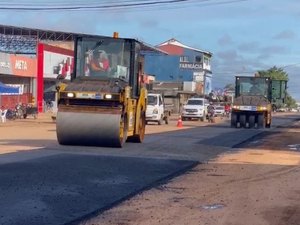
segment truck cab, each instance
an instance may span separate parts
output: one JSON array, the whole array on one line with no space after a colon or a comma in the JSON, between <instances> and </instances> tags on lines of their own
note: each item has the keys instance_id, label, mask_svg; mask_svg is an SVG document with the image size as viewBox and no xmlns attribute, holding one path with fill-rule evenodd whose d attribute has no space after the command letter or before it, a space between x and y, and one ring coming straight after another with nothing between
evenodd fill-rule
<instances>
[{"instance_id":1,"label":"truck cab","mask_svg":"<svg viewBox=\"0 0 300 225\"><path fill-rule=\"evenodd\" d=\"M165 111L165 107L163 97L161 94L155 93L148 93L147 98L147 102L146 119L146 123L151 122L155 122L159 124L160 126L164 120L167 125L168 123L168 116L166 112Z\"/></svg>"}]
</instances>

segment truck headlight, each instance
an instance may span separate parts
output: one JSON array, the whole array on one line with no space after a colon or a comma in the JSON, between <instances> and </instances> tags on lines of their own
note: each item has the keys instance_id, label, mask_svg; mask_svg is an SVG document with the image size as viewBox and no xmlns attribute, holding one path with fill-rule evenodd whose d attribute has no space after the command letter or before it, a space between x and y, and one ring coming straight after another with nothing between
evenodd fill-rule
<instances>
[{"instance_id":1,"label":"truck headlight","mask_svg":"<svg viewBox=\"0 0 300 225\"><path fill-rule=\"evenodd\" d=\"M75 97L75 94L71 92L68 92L67 95L67 97L71 98Z\"/></svg>"},{"instance_id":2,"label":"truck headlight","mask_svg":"<svg viewBox=\"0 0 300 225\"><path fill-rule=\"evenodd\" d=\"M105 94L105 99L112 99L112 95L110 94Z\"/></svg>"},{"instance_id":3,"label":"truck headlight","mask_svg":"<svg viewBox=\"0 0 300 225\"><path fill-rule=\"evenodd\" d=\"M156 107L153 111L153 114L158 114L158 109Z\"/></svg>"},{"instance_id":4,"label":"truck headlight","mask_svg":"<svg viewBox=\"0 0 300 225\"><path fill-rule=\"evenodd\" d=\"M260 111L264 111L267 110L267 107L265 106L262 106L258 107L259 112Z\"/></svg>"}]
</instances>

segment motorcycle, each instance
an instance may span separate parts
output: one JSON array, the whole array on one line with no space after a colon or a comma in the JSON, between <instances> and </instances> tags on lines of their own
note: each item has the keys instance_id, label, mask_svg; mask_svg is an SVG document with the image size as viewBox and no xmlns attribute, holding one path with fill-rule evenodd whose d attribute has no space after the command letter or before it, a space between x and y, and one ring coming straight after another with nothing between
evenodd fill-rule
<instances>
[{"instance_id":1,"label":"motorcycle","mask_svg":"<svg viewBox=\"0 0 300 225\"><path fill-rule=\"evenodd\" d=\"M209 123L215 123L215 114L214 107L212 106L208 106L208 110L207 119Z\"/></svg>"},{"instance_id":2,"label":"motorcycle","mask_svg":"<svg viewBox=\"0 0 300 225\"><path fill-rule=\"evenodd\" d=\"M16 111L17 110L9 109L8 108L6 115L6 119L9 120L15 120L17 118Z\"/></svg>"}]
</instances>

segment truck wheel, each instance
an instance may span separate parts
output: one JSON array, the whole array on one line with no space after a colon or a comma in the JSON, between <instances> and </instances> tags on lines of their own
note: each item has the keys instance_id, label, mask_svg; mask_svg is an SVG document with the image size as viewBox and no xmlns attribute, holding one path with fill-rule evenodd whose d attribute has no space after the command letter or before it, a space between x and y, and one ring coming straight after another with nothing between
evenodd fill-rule
<instances>
[{"instance_id":1,"label":"truck wheel","mask_svg":"<svg viewBox=\"0 0 300 225\"><path fill-rule=\"evenodd\" d=\"M246 116L247 115L244 114L240 115L240 117L239 122L240 120L240 126L242 127L246 127Z\"/></svg>"},{"instance_id":2,"label":"truck wheel","mask_svg":"<svg viewBox=\"0 0 300 225\"><path fill-rule=\"evenodd\" d=\"M249 118L249 128L251 128L255 127L255 116L254 115L250 115Z\"/></svg>"},{"instance_id":3,"label":"truck wheel","mask_svg":"<svg viewBox=\"0 0 300 225\"><path fill-rule=\"evenodd\" d=\"M158 125L162 125L163 121L163 117L161 116L160 120L158 121Z\"/></svg>"},{"instance_id":4,"label":"truck wheel","mask_svg":"<svg viewBox=\"0 0 300 225\"><path fill-rule=\"evenodd\" d=\"M232 113L231 118L231 127L237 127L237 114L236 113Z\"/></svg>"},{"instance_id":5,"label":"truck wheel","mask_svg":"<svg viewBox=\"0 0 300 225\"><path fill-rule=\"evenodd\" d=\"M265 128L266 123L265 122L265 118L263 114L259 114L261 115L258 115L258 126L256 127L261 128Z\"/></svg>"},{"instance_id":6,"label":"truck wheel","mask_svg":"<svg viewBox=\"0 0 300 225\"><path fill-rule=\"evenodd\" d=\"M204 113L202 118L200 118L201 122L204 122L206 118L206 117L205 113Z\"/></svg>"}]
</instances>

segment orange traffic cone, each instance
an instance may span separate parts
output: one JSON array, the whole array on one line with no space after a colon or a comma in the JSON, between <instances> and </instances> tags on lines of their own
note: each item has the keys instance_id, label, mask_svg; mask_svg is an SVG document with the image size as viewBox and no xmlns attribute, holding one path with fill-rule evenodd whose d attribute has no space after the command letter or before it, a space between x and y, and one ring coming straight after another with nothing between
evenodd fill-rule
<instances>
[{"instance_id":1,"label":"orange traffic cone","mask_svg":"<svg viewBox=\"0 0 300 225\"><path fill-rule=\"evenodd\" d=\"M183 127L181 116L179 116L177 123L177 127Z\"/></svg>"}]
</instances>

